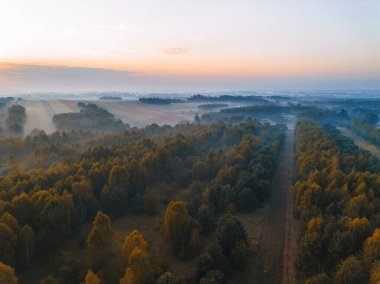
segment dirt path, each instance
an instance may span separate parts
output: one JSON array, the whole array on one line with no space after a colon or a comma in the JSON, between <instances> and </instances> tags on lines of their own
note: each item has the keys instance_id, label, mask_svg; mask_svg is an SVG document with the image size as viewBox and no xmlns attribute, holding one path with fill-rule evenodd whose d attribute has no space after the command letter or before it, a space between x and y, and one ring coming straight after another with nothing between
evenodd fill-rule
<instances>
[{"instance_id":1,"label":"dirt path","mask_svg":"<svg viewBox=\"0 0 380 284\"><path fill-rule=\"evenodd\" d=\"M346 128L340 127L338 127L338 129L341 133L343 135L348 137L352 139L357 146L368 151L372 154L380 159L380 149L374 145L368 142L364 139L359 136L350 130Z\"/></svg>"},{"instance_id":2,"label":"dirt path","mask_svg":"<svg viewBox=\"0 0 380 284\"><path fill-rule=\"evenodd\" d=\"M293 216L294 201L290 191L290 186L292 185L294 177L294 164L295 158L294 131L295 124L289 126L289 130L291 133L289 139L290 149L286 149L290 152L291 160L292 173L288 177L288 189L286 199L285 231L284 242L283 259L282 282L284 284L291 284L296 283L295 270L295 260L297 249L297 244L299 233L299 223Z\"/></svg>"},{"instance_id":3,"label":"dirt path","mask_svg":"<svg viewBox=\"0 0 380 284\"><path fill-rule=\"evenodd\" d=\"M298 225L292 215L292 200L290 190L292 184L294 171L294 118L288 124L284 146L279 158L277 169L273 180L272 193L271 197L265 209L264 219L258 254L257 270L255 283L271 284L282 283L290 284L295 283L294 262L295 252L297 244L297 239Z\"/></svg>"}]
</instances>

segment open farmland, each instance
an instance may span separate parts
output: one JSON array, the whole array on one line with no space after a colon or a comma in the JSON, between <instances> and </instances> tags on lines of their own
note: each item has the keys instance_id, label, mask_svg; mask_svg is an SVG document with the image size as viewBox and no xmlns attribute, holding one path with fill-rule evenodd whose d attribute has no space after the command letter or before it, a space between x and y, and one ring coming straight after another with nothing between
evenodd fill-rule
<instances>
[{"instance_id":1,"label":"open farmland","mask_svg":"<svg viewBox=\"0 0 380 284\"><path fill-rule=\"evenodd\" d=\"M368 142L363 138L359 136L347 128L340 127L338 128L342 134L343 135L348 137L352 139L356 145L363 149L368 151L372 154L380 159L380 149L374 145Z\"/></svg>"},{"instance_id":2,"label":"open farmland","mask_svg":"<svg viewBox=\"0 0 380 284\"><path fill-rule=\"evenodd\" d=\"M57 130L56 129L51 119L53 112L49 105L42 101L36 101L32 100L28 101L26 100L22 103L26 110L26 120L24 128L24 134L25 136L31 133L35 129L41 129L45 131L45 132L49 134Z\"/></svg>"},{"instance_id":3,"label":"open farmland","mask_svg":"<svg viewBox=\"0 0 380 284\"><path fill-rule=\"evenodd\" d=\"M28 135L35 129L39 129L43 130L48 134L49 134L57 130L52 120L52 118L55 114L72 112L80 110L76 105L78 103L74 101L52 100L23 100L21 104L25 107L26 111L26 122L24 128L24 136Z\"/></svg>"},{"instance_id":4,"label":"open farmland","mask_svg":"<svg viewBox=\"0 0 380 284\"><path fill-rule=\"evenodd\" d=\"M179 103L168 105L150 105L135 101L100 101L96 104L103 108L104 108L115 115L115 117L120 119L125 123L127 123L132 126L142 127L149 124L156 123L160 125L168 124L173 125L185 120L192 121L194 117L198 112L198 104L186 103Z\"/></svg>"}]
</instances>

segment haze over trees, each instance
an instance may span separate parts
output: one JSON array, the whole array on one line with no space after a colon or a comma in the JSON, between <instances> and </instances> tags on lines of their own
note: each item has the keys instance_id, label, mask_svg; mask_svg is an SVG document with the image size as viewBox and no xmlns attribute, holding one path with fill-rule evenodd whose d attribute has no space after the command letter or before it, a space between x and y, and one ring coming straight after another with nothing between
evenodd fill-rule
<instances>
[{"instance_id":1,"label":"haze over trees","mask_svg":"<svg viewBox=\"0 0 380 284\"><path fill-rule=\"evenodd\" d=\"M85 103L79 102L78 106L80 110L79 114L74 112L70 113L57 114L53 116L53 121L57 127L57 129L61 131L74 130L85 130L108 131L112 131L126 129L130 127L124 124L119 120L115 118L113 114L95 104L89 103Z\"/></svg>"},{"instance_id":2,"label":"haze over trees","mask_svg":"<svg viewBox=\"0 0 380 284\"><path fill-rule=\"evenodd\" d=\"M21 169L11 171L0 180L1 198L0 239L2 252L0 261L15 268L20 274L38 263L43 263L55 259L61 264L44 281L55 281L69 283L96 283L100 281L107 283L147 283L152 280L166 281L178 279L176 275L160 268L157 256L151 259L149 245L140 232L135 230L126 235L121 245L117 239L111 220L134 214L152 216L162 211L162 241L171 248L166 253L178 261L195 260L201 255L213 258L214 265L209 266L202 263L195 278L205 283L211 279L230 278L230 270L244 270L244 263L250 252L243 226L233 211L250 212L260 206L270 194L271 179L274 172L276 160L285 132L283 126L268 126L249 119L237 125L218 123L207 125L188 124L174 127L149 126L144 129L121 132L104 135L81 132L48 135L41 133L34 137L18 141L28 156L38 149L39 153L50 153L53 146L57 149L69 149L75 145L82 145L80 151L74 149L62 152L66 158L52 164L44 164L45 169L41 171L40 164L30 163L28 172ZM93 221L93 226L84 242L87 247L86 262L80 262L68 255L58 256L67 240L77 238L83 224ZM205 247L205 240L215 241L210 249ZM220 260L214 257L226 259L226 266L217 264ZM160 209L166 206L165 213ZM217 236L211 234L215 229Z\"/></svg>"},{"instance_id":3,"label":"haze over trees","mask_svg":"<svg viewBox=\"0 0 380 284\"><path fill-rule=\"evenodd\" d=\"M195 116L193 123L183 123L173 126L152 124L142 128L132 128L116 119L112 113L92 103L80 103L81 112L56 115L57 126L67 127L67 131L56 132L49 135L42 131L35 131L24 139L18 135L0 137L0 260L6 281L12 281L42 283L242 283L250 279L265 282L263 251L268 249L263 238L269 203L277 192L273 182L283 145L290 135L294 121L298 120L296 131L296 174L292 192L294 199L293 211L300 224L295 263L297 280L301 283L376 283L379 275L379 182L380 162L368 152L360 149L353 141L340 134L340 128L349 127L375 145L376 126L350 116L355 111L337 106L330 109L308 103L297 104L287 98L276 98L279 103L264 97L266 104L235 106L233 101L226 107L217 100L206 98L210 103L224 109ZM266 231L265 236L277 242L285 241L280 227L275 238ZM361 118L374 111L361 109Z\"/></svg>"}]
</instances>

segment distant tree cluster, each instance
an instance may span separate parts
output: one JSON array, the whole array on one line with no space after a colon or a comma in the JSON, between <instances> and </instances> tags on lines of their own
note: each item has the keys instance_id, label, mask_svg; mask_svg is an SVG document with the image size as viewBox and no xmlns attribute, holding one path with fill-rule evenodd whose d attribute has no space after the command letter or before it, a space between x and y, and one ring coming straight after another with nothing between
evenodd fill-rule
<instances>
[{"instance_id":1,"label":"distant tree cluster","mask_svg":"<svg viewBox=\"0 0 380 284\"><path fill-rule=\"evenodd\" d=\"M332 127L305 121L300 121L297 126L296 132L297 138L297 180L294 185L293 189L296 205L295 213L301 219L301 234L296 262L298 277L306 283L377 283L380 257L380 190L379 161L365 152L359 150L351 141L337 134L337 130Z\"/></svg>"},{"instance_id":2,"label":"distant tree cluster","mask_svg":"<svg viewBox=\"0 0 380 284\"><path fill-rule=\"evenodd\" d=\"M116 96L112 96L109 95L105 96L100 96L99 98L100 100L113 101L121 101L122 99L122 97Z\"/></svg>"},{"instance_id":3,"label":"distant tree cluster","mask_svg":"<svg viewBox=\"0 0 380 284\"><path fill-rule=\"evenodd\" d=\"M198 95L194 95L189 98L188 97L188 102L252 102L264 104L268 103L268 101L265 97L252 95L243 96L241 95L228 95L212 96L208 96L197 94Z\"/></svg>"},{"instance_id":4,"label":"distant tree cluster","mask_svg":"<svg viewBox=\"0 0 380 284\"><path fill-rule=\"evenodd\" d=\"M174 103L180 103L185 101L180 99L167 98L149 97L146 98L139 98L139 101L146 104L147 104L166 105Z\"/></svg>"},{"instance_id":5,"label":"distant tree cluster","mask_svg":"<svg viewBox=\"0 0 380 284\"><path fill-rule=\"evenodd\" d=\"M370 124L375 125L379 122L379 119L377 114L373 113L366 113L363 118L363 121Z\"/></svg>"},{"instance_id":6,"label":"distant tree cluster","mask_svg":"<svg viewBox=\"0 0 380 284\"><path fill-rule=\"evenodd\" d=\"M344 109L337 111L315 106L296 104L281 105L272 103L274 104L260 105L255 105L240 107L236 107L224 108L217 112L210 112L203 114L201 118L202 122L211 122L221 120L233 123L240 122L247 118L261 119L270 117L271 120L282 122L284 114L297 116L300 119L306 119L322 123L332 123L346 126L349 122L349 117L347 113Z\"/></svg>"},{"instance_id":7,"label":"distant tree cluster","mask_svg":"<svg viewBox=\"0 0 380 284\"><path fill-rule=\"evenodd\" d=\"M53 116L53 121L57 127L59 131L76 130L86 130L107 131L111 131L127 129L130 127L126 124L125 124L120 120L115 118L113 114L95 104L88 103L88 104L79 102L78 105L81 109L79 113L65 113L57 114Z\"/></svg>"},{"instance_id":8,"label":"distant tree cluster","mask_svg":"<svg viewBox=\"0 0 380 284\"><path fill-rule=\"evenodd\" d=\"M202 104L197 107L201 110L208 111L217 109L222 108L228 107L229 105L230 104L222 103L210 103L206 104Z\"/></svg>"},{"instance_id":9,"label":"distant tree cluster","mask_svg":"<svg viewBox=\"0 0 380 284\"><path fill-rule=\"evenodd\" d=\"M25 109L23 106L19 105L12 105L12 106L8 108L8 117L6 121L6 126L9 131L15 133L19 134L22 133L25 122L26 116Z\"/></svg>"},{"instance_id":10,"label":"distant tree cluster","mask_svg":"<svg viewBox=\"0 0 380 284\"><path fill-rule=\"evenodd\" d=\"M0 107L4 106L11 102L11 101L15 99L14 97L4 97L0 98Z\"/></svg>"},{"instance_id":11,"label":"distant tree cluster","mask_svg":"<svg viewBox=\"0 0 380 284\"><path fill-rule=\"evenodd\" d=\"M348 115L346 110L342 109L338 111L329 109L312 106L297 106L293 107L298 111L298 117L301 119L305 119L320 123L325 123L337 125L341 125L346 126L349 122L350 119Z\"/></svg>"}]
</instances>

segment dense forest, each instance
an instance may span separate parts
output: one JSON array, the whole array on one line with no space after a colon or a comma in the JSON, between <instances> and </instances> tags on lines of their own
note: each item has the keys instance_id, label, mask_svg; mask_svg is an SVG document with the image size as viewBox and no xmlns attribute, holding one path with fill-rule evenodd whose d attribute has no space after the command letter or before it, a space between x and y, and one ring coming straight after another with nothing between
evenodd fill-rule
<instances>
[{"instance_id":1,"label":"dense forest","mask_svg":"<svg viewBox=\"0 0 380 284\"><path fill-rule=\"evenodd\" d=\"M377 283L380 270L380 174L380 162L367 152L361 150L350 140L340 135L334 127L305 121L300 121L297 126L297 180L294 185L293 192L296 203L295 214L301 221L301 234L296 262L298 277L306 283L358 283Z\"/></svg>"},{"instance_id":2,"label":"dense forest","mask_svg":"<svg viewBox=\"0 0 380 284\"><path fill-rule=\"evenodd\" d=\"M3 115L4 124L20 125L0 137L0 283L144 283L246 283L251 275L261 280L265 273L262 258L266 256L261 238L267 218L262 216L271 201L272 183L285 137L292 135L282 123L291 127L297 119L295 180L291 192L294 198L293 212L300 225L297 250L295 257L296 278L299 283L377 283L380 269L380 161L355 145L353 141L341 135L334 126L347 127L377 146L378 130L373 124L376 117L363 107L358 110L337 107L330 109L310 104L274 103L252 105L224 103L228 96L218 100L205 98L207 103L194 108L212 112L196 115L193 123L183 123L173 126L152 124L142 128L130 127L119 120L109 111L92 103L78 103L81 112L57 114L52 118L59 131L51 134L36 130L24 138L20 135L26 119L24 108L16 104L8 106L11 101L4 102L9 117Z\"/></svg>"},{"instance_id":3,"label":"dense forest","mask_svg":"<svg viewBox=\"0 0 380 284\"><path fill-rule=\"evenodd\" d=\"M1 272L12 280L38 265L49 265L49 274L40 283L120 283L179 283L183 282L222 283L233 277L233 271L244 271L245 265L252 253L244 228L235 214L239 212L250 212L260 206L270 194L270 187L278 153L284 137L284 127L264 125L249 119L237 125L218 123L206 125L187 124L170 127L149 126L144 129L116 132L105 136L88 132L76 132L47 135L43 133L25 139L15 138L29 157L48 149L60 149L61 160L44 165L44 171L38 163L28 163L28 169L22 161L0 179L0 251ZM157 256L150 248L160 246L158 243L149 244L137 229L128 233L122 243L117 241L111 220L116 220L129 215L153 216L162 215L157 234L162 248ZM179 262L193 261L195 274L186 279L164 260L172 258ZM72 255L60 253L66 241L78 239L78 249L86 250L85 261L78 261ZM85 237L81 232L83 225L93 221L93 227Z\"/></svg>"}]
</instances>

